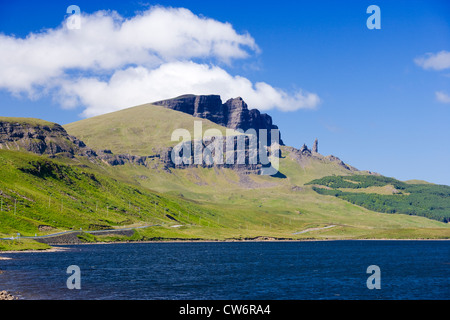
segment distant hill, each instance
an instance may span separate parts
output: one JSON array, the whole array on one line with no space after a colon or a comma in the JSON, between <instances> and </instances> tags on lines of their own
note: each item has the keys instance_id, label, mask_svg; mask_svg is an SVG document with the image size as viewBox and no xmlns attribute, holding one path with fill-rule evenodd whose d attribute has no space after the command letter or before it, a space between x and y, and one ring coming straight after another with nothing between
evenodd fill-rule
<instances>
[{"instance_id":1,"label":"distant hill","mask_svg":"<svg viewBox=\"0 0 450 320\"><path fill-rule=\"evenodd\" d=\"M380 212L391 213L399 213L422 216L447 223L450 222L450 186L430 184L431 183L407 183L391 178L379 176L332 176L314 180L308 183L310 185L318 185L312 189L320 194L327 195L332 195L368 209Z\"/></svg>"},{"instance_id":2,"label":"distant hill","mask_svg":"<svg viewBox=\"0 0 450 320\"><path fill-rule=\"evenodd\" d=\"M147 104L75 122L63 126L69 134L77 137L98 152L105 149L110 150L114 154L127 154L144 157L149 157L148 166L156 167L167 166L167 160L172 147L178 143L171 140L172 132L177 129L187 129L194 138L194 121L201 121L203 125L203 132L212 129L219 130L225 137L227 130L233 135L240 135L236 131L205 119L192 116L184 111L191 110L198 115L199 108L207 113L209 118L217 118L210 114L215 110L220 113L221 100L218 96L206 96L206 104L211 100L215 101L214 108L198 107L198 98L204 98L204 96L187 95L157 103L167 104L176 109L184 108L183 112L175 110L166 106ZM351 173L359 170L343 163L339 158L332 156L325 157L318 153L311 150L305 144L299 149L282 146L283 150L294 156L298 162L305 163L309 161L316 162L320 165L330 163L340 168L335 173ZM247 121L244 128L234 126L234 129L247 129ZM241 102L245 110L248 110L245 102ZM252 168L245 168L250 172ZM272 126L270 118L270 126ZM164 162L163 164L158 159Z\"/></svg>"}]
</instances>

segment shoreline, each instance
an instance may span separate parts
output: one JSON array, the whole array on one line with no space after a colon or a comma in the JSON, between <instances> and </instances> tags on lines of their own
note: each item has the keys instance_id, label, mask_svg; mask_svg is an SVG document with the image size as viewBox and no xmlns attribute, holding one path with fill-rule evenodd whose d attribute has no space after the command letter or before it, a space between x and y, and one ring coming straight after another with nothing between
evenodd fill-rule
<instances>
[{"instance_id":1,"label":"shoreline","mask_svg":"<svg viewBox=\"0 0 450 320\"><path fill-rule=\"evenodd\" d=\"M23 253L58 252L70 250L67 246L97 245L118 244L157 243L212 243L243 242L310 242L343 241L450 241L450 238L436 239L419 239L410 238L404 239L391 239L387 238L373 239L351 239L353 238L345 239L297 239L281 238L279 239L271 237L257 237L253 239L227 239L223 240L211 239L174 239L160 240L126 241L96 242L75 243L71 244L65 243L56 243L51 245L52 247L48 249L13 250L4 251L0 251L0 256L0 260L9 260L10 258L1 256L2 254L19 253Z\"/></svg>"},{"instance_id":2,"label":"shoreline","mask_svg":"<svg viewBox=\"0 0 450 320\"><path fill-rule=\"evenodd\" d=\"M69 246L99 245L118 244L138 244L140 243L145 244L168 243L214 243L247 242L269 242L273 243L278 242L309 242L354 241L450 241L450 239L390 239L386 238L374 239L277 239L271 238L269 239L236 239L220 240L206 239L202 240L198 239L184 239L162 240L131 241L94 242L79 243L69 244L65 243L57 244L53 244L51 248L38 250L34 249L28 250L16 250L0 251L0 260L8 260L13 258L6 257L2 257L1 254L20 253L35 253L46 252L48 253L66 251L70 250Z\"/></svg>"},{"instance_id":3,"label":"shoreline","mask_svg":"<svg viewBox=\"0 0 450 320\"><path fill-rule=\"evenodd\" d=\"M58 252L71 250L69 248L61 247L57 246L59 247L52 247L48 249L44 249L38 250L34 249L28 250L16 250L0 251L0 260L9 260L13 258L6 257L2 257L1 254L20 253L28 253L51 252Z\"/></svg>"}]
</instances>

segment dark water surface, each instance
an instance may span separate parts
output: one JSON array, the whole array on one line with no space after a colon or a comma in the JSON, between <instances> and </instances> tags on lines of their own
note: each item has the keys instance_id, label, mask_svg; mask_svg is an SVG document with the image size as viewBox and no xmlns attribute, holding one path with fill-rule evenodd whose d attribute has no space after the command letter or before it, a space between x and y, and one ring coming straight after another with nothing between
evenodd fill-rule
<instances>
[{"instance_id":1,"label":"dark water surface","mask_svg":"<svg viewBox=\"0 0 450 320\"><path fill-rule=\"evenodd\" d=\"M450 241L323 241L317 242L257 242L147 243L65 246L70 250L57 252L19 253L1 254L13 260L0 260L0 290L8 290L24 299L163 299L177 300L190 299L227 300L243 299L247 300L336 299L450 299ZM69 290L65 284L69 276L66 272L69 265L78 265L81 271L81 290ZM369 276L366 272L369 265L378 265L381 271L381 290L368 290L366 283Z\"/></svg>"}]
</instances>

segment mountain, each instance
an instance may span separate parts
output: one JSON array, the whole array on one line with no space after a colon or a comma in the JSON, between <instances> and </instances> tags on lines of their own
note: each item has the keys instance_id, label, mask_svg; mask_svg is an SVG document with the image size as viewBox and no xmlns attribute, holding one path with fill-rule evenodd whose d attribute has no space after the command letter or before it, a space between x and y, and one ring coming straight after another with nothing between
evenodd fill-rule
<instances>
[{"instance_id":1,"label":"mountain","mask_svg":"<svg viewBox=\"0 0 450 320\"><path fill-rule=\"evenodd\" d=\"M162 167L167 170L175 167L170 155L173 148L178 142L171 139L172 133L178 129L187 130L193 139L195 123L201 123L202 131L218 130L225 137L229 135L235 137L242 134L232 129L227 129L208 120L188 115L182 112L167 109L161 106L146 104L113 113L87 119L63 126L71 133L75 135L92 147L105 159L109 156L114 160L130 157L137 157L141 165L154 167ZM238 169L259 172L261 166L242 165ZM124 161L109 162L111 165L124 164ZM204 163L200 165L205 167L209 165ZM204 142L202 148L206 147Z\"/></svg>"},{"instance_id":2,"label":"mountain","mask_svg":"<svg viewBox=\"0 0 450 320\"><path fill-rule=\"evenodd\" d=\"M215 123L228 128L246 130L253 129L259 132L259 130L268 130L268 131L279 128L272 123L272 118L266 114L261 114L259 110L255 109L249 110L247 105L244 100L240 97L230 99L223 103L219 95L184 95L171 99L159 101L152 103L155 105L160 105L170 109L182 112L197 117L207 119ZM279 145L284 145L280 137ZM270 144L270 135L268 139Z\"/></svg>"},{"instance_id":3,"label":"mountain","mask_svg":"<svg viewBox=\"0 0 450 320\"><path fill-rule=\"evenodd\" d=\"M431 205L420 196L425 192L446 205L449 199L444 196L448 189L435 185L402 184L396 180L386 180L382 183L373 179L383 176L364 171L360 171L332 155L325 156L319 153L319 141L315 141L311 149L304 144L299 148L281 145L275 159L279 162L279 173L273 176L263 175L247 166L192 165L176 166L171 163L170 152L179 142L179 138L172 141L172 133L177 129L184 129L194 138L194 124L202 123L203 131L212 129L234 138L241 133L212 121L160 105L147 104L87 119L63 126L38 119L14 118L0 118L0 238L18 234L33 236L68 230L93 230L152 225L158 226L136 230L132 236L82 235L84 241L187 239L347 239L410 238L450 238L450 228L445 219L450 212L439 209L439 219L431 219L414 215L410 212L383 213L386 206L408 209L408 196L414 196L416 206ZM201 115L217 121L220 117L211 113L211 107ZM203 104L198 97L187 96L193 101L193 110ZM0 241L2 248L18 247L18 243ZM331 185L333 176L340 177L339 185ZM377 206L370 206L372 200L377 201Z\"/></svg>"},{"instance_id":4,"label":"mountain","mask_svg":"<svg viewBox=\"0 0 450 320\"><path fill-rule=\"evenodd\" d=\"M170 153L178 141L171 141L171 134L178 129L187 129L193 138L195 122L201 121L204 133L214 129L220 131L223 136L227 136L227 127L216 123L226 123L234 129L248 130L250 125L255 125L257 129L274 129L278 131L278 127L273 125L270 116L256 112L251 113L261 115L261 119L267 120L263 126L261 122L236 122L227 117L225 122L224 113L224 106L231 105L233 101L241 101L242 110L248 114L247 104L240 99L230 99L226 104L222 104L219 96L214 95L206 96L185 95L177 98L161 101L154 104L147 104L83 120L65 125L64 128L72 135L76 136L99 153L105 149L115 154L121 154L134 155L147 158L148 166L156 168L162 166L166 168L175 167L170 158ZM304 163L311 159L327 163L334 163L343 168L345 173L350 173L358 170L343 163L340 159L334 156L325 157L316 152L311 151L304 145L299 149L288 147L284 148L298 161ZM245 164L245 171L259 174L261 166L253 167ZM240 133L229 128L232 136L238 136ZM190 166L178 166L178 168L185 168ZM231 166L239 170L239 166ZM203 168L210 166L202 164ZM247 116L240 119L247 119ZM203 147L207 146L205 142Z\"/></svg>"},{"instance_id":5,"label":"mountain","mask_svg":"<svg viewBox=\"0 0 450 320\"><path fill-rule=\"evenodd\" d=\"M332 155L325 156L319 153L319 144L316 138L311 149L304 144L299 148L280 145L280 173L272 177L261 177L258 170L238 170L234 167L209 166L170 166L176 170L158 171L159 166L156 161L152 161L151 167L157 170L146 170L141 167L134 167L132 171L135 176L144 176L148 178L136 182L149 188L163 192L188 195L190 199L199 200L211 199L214 203L219 202L225 205L229 205L229 199L233 198L236 193L243 192L250 194L245 202L255 202L262 190L274 189L274 195L263 197L272 198L280 196L278 188L287 188L289 192L296 191L296 195L303 196L298 191L314 191L314 187L306 184L312 180L334 175L339 176L360 175L381 176L369 171L360 171ZM122 152L130 139L126 136L131 133L145 133L145 136L134 135L132 140L136 143L140 141L148 141L147 137L159 136L158 145L169 146L169 151L178 142L170 142L170 133L179 128L189 129L192 133L193 122L202 118L207 118L210 125L221 124L221 132L225 132L225 125L234 129L248 129L248 121L231 121L227 114L228 106L237 100L242 107L248 113L248 106L240 98L228 100L224 105L218 95L203 96L185 95L179 97L124 110L111 114L84 120L64 126L70 133L86 140L96 136L94 128L101 126L101 132L109 132L108 137L101 135L96 138L98 148L106 147L105 139L113 140L116 147ZM153 127L153 119L158 119L160 123L165 124L165 137L160 136L161 128ZM128 127L117 130L123 122L118 119L126 119ZM126 167L114 168L120 171L128 172L132 168ZM153 148L145 150L150 154L158 148ZM167 127L172 123L183 124L178 126ZM167 109L162 111L160 105ZM288 207L290 202L283 203ZM157 142L151 142L152 147ZM319 203L324 199L320 197ZM267 123L272 123L271 118Z\"/></svg>"}]
</instances>

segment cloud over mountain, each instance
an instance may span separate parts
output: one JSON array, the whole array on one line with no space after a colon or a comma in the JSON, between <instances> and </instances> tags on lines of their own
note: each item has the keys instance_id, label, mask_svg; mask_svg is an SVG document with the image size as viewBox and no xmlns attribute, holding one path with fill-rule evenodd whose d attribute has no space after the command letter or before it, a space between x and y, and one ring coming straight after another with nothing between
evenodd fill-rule
<instances>
[{"instance_id":1,"label":"cloud over mountain","mask_svg":"<svg viewBox=\"0 0 450 320\"><path fill-rule=\"evenodd\" d=\"M275 108L288 111L303 108L314 108L321 100L316 94L300 91L289 93L263 82L252 83L249 79L228 73L223 66L230 65L233 60L248 58L261 52L251 34L237 32L232 25L196 15L184 8L167 8L156 6L126 19L114 11L102 11L81 15L81 30L69 30L64 20L59 27L30 34L24 38L0 34L0 87L14 94L25 94L32 98L48 94L65 108L84 107L83 115L90 116L104 113L139 104L171 97L185 93L200 94L218 93L226 98L240 95L252 106L264 110Z\"/></svg>"}]
</instances>

